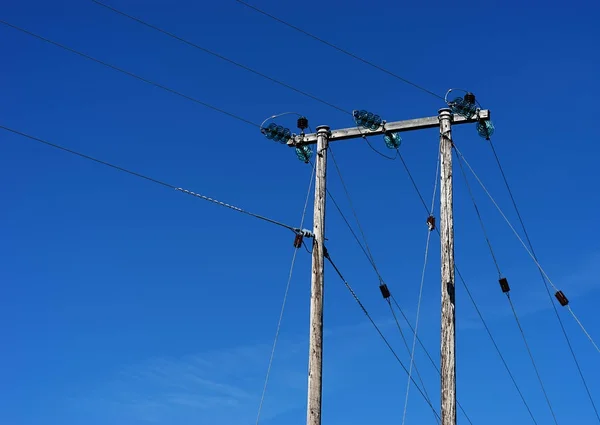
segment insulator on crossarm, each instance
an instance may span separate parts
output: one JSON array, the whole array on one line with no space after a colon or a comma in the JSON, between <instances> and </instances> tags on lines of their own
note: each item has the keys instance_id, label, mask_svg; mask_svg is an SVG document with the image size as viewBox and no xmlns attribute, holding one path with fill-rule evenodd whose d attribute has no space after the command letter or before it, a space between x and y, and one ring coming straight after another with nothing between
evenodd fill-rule
<instances>
[{"instance_id":1,"label":"insulator on crossarm","mask_svg":"<svg viewBox=\"0 0 600 425\"><path fill-rule=\"evenodd\" d=\"M261 128L261 132L269 139L279 142L285 145L292 136L292 134L289 129L275 123L271 123L269 126Z\"/></svg>"},{"instance_id":2,"label":"insulator on crossarm","mask_svg":"<svg viewBox=\"0 0 600 425\"><path fill-rule=\"evenodd\" d=\"M309 163L310 160L312 156L312 151L308 145L303 145L295 148L296 154L299 160L303 161L305 163Z\"/></svg>"},{"instance_id":3,"label":"insulator on crossarm","mask_svg":"<svg viewBox=\"0 0 600 425\"><path fill-rule=\"evenodd\" d=\"M402 139L401 138L399 133L386 132L384 135L384 141L386 145L389 149L396 149L400 147Z\"/></svg>"},{"instance_id":4,"label":"insulator on crossarm","mask_svg":"<svg viewBox=\"0 0 600 425\"><path fill-rule=\"evenodd\" d=\"M363 110L358 111L356 109L353 113L354 120L357 126L372 130L376 130L381 126L382 122L382 118L379 116L370 112Z\"/></svg>"},{"instance_id":5,"label":"insulator on crossarm","mask_svg":"<svg viewBox=\"0 0 600 425\"><path fill-rule=\"evenodd\" d=\"M469 93L462 98L456 98L454 101L450 102L450 106L453 113L460 115L466 118L471 118L476 113L477 107L474 101L474 95L472 95L473 102L470 102L471 97L468 97Z\"/></svg>"},{"instance_id":6,"label":"insulator on crossarm","mask_svg":"<svg viewBox=\"0 0 600 425\"><path fill-rule=\"evenodd\" d=\"M493 124L490 120L485 120L487 121L478 121L476 125L476 128L479 135L487 140L490 140L490 138L493 134L495 130L495 128Z\"/></svg>"}]
</instances>

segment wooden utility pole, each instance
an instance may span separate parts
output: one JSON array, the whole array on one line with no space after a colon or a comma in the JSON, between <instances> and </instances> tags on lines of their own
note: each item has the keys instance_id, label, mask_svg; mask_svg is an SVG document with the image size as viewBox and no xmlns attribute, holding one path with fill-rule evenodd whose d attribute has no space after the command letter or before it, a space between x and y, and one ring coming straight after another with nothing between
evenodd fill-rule
<instances>
[{"instance_id":1,"label":"wooden utility pole","mask_svg":"<svg viewBox=\"0 0 600 425\"><path fill-rule=\"evenodd\" d=\"M308 382L307 425L321 425L322 374L323 334L323 299L324 277L324 236L326 193L326 169L329 126L318 126L317 135L314 208L312 258L311 300L310 311L309 373Z\"/></svg>"},{"instance_id":2,"label":"wooden utility pole","mask_svg":"<svg viewBox=\"0 0 600 425\"><path fill-rule=\"evenodd\" d=\"M455 288L453 203L452 148L451 127L453 116L450 109L444 108L439 110L440 138L441 175L440 194L440 228L441 250L441 425L456 425L456 368L455 345Z\"/></svg>"},{"instance_id":3,"label":"wooden utility pole","mask_svg":"<svg viewBox=\"0 0 600 425\"><path fill-rule=\"evenodd\" d=\"M452 150L451 125L466 124L488 121L490 117L490 110L478 110L470 117L452 114L450 108L439 109L437 116L390 122L382 122L377 128L361 128L357 126L332 130L325 126L318 127L316 133L295 135L286 142L288 146L297 148L307 145L317 145L314 217L314 235L312 259L312 271L308 394L307 425L321 425L322 367L323 305L324 233L326 186L326 149L330 142L394 133L439 128L440 134L441 178L441 213L440 221L442 265L441 381L442 425L456 425L455 321L454 250L452 175Z\"/></svg>"}]
</instances>

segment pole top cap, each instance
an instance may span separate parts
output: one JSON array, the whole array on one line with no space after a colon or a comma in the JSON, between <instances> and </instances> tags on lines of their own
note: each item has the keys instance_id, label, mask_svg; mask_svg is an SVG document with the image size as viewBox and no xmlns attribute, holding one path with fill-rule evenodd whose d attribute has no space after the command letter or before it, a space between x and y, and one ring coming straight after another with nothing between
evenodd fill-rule
<instances>
[{"instance_id":1,"label":"pole top cap","mask_svg":"<svg viewBox=\"0 0 600 425\"><path fill-rule=\"evenodd\" d=\"M317 132L317 133L328 132L329 132L330 128L329 126L325 125L321 125L316 128Z\"/></svg>"}]
</instances>

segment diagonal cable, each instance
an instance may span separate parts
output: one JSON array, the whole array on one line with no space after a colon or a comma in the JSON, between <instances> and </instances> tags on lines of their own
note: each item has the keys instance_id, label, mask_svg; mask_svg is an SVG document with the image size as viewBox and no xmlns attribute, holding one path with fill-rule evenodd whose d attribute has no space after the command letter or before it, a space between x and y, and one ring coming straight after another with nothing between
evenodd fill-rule
<instances>
[{"instance_id":1,"label":"diagonal cable","mask_svg":"<svg viewBox=\"0 0 600 425\"><path fill-rule=\"evenodd\" d=\"M413 341L410 355L411 357L409 369L409 378L407 382L407 386L402 421L402 425L404 425L408 406L412 369L413 365L417 338L418 338L418 328L423 289L425 280L425 276L427 265L432 228L427 228L427 235L423 266L419 291ZM432 215L434 210L436 194L437 192L438 177L441 163L441 155L438 149L436 169L434 180L434 186L431 204L430 214Z\"/></svg>"},{"instance_id":2,"label":"diagonal cable","mask_svg":"<svg viewBox=\"0 0 600 425\"><path fill-rule=\"evenodd\" d=\"M298 250L298 248L294 246L294 250L283 299L274 339L270 356L267 370L258 410L256 421L256 425L259 425L260 418L265 397L273 361L282 323L284 313L291 283L293 272ZM312 172L310 178L308 190L300 222L299 228L302 229L303 227L313 182L313 177L315 173L316 167L313 166Z\"/></svg>"},{"instance_id":3,"label":"diagonal cable","mask_svg":"<svg viewBox=\"0 0 600 425\"><path fill-rule=\"evenodd\" d=\"M537 425L537 422L522 392L499 347L496 342L494 337L483 316L464 278L455 263L455 270L462 284L466 291L468 296L474 307L491 341L514 385L516 390L519 395L531 418L533 423ZM402 160L405 169L409 177L412 182L416 192L424 207L429 215L431 212L424 200L420 190L416 184L406 163ZM436 229L439 235L439 229ZM436 369L439 370L436 365Z\"/></svg>"},{"instance_id":4,"label":"diagonal cable","mask_svg":"<svg viewBox=\"0 0 600 425\"><path fill-rule=\"evenodd\" d=\"M45 140L5 126L0 125L0 129L4 130L23 137L80 157L120 171L151 182L162 186L182 192L224 207L285 228L297 232L299 229L261 215L253 213L233 205L225 203L210 197L197 193L186 190L165 182L130 170L87 155L47 141Z\"/></svg>"},{"instance_id":5,"label":"diagonal cable","mask_svg":"<svg viewBox=\"0 0 600 425\"><path fill-rule=\"evenodd\" d=\"M384 281L376 265L363 232L364 245L361 241L342 211L335 199L328 191L331 200L349 229L351 233L377 275L382 284ZM391 303L389 299L387 299L388 304L403 341L410 355L411 350L407 342ZM401 307L393 295L389 295L396 307L411 330L414 335L415 330ZM423 349L439 375L441 375L440 371L432 357L418 336L416 335L417 340ZM342 177L339 168L331 151L330 152L331 156L348 197L349 195ZM457 401L458 406L470 424L472 425L472 422L461 404ZM349 202L352 208L359 227L360 229L360 223L353 207L350 197ZM424 387L424 382L415 364L415 370ZM431 209L428 208L424 201L425 208L433 214L434 201L433 199ZM437 178L434 183L434 198L437 191ZM410 171L403 160L404 165L410 176ZM397 151L398 156L402 159L401 152ZM413 183L418 192L416 184L413 179ZM439 169L439 156L437 168ZM435 171L437 176L439 171ZM425 388L422 389L427 394Z\"/></svg>"},{"instance_id":6,"label":"diagonal cable","mask_svg":"<svg viewBox=\"0 0 600 425\"><path fill-rule=\"evenodd\" d=\"M408 370L395 351L389 342L375 322L364 305L362 303L355 292L332 260L328 252L326 250L325 256L336 272L359 306L373 326L404 371L408 374ZM439 415L426 395L413 378L412 380L414 385L427 403L438 420L440 419Z\"/></svg>"},{"instance_id":7,"label":"diagonal cable","mask_svg":"<svg viewBox=\"0 0 600 425\"><path fill-rule=\"evenodd\" d=\"M303 34L342 53L378 70L431 95L440 99L444 100L444 97L437 94L405 78L359 56L310 33L309 32L287 22L265 11L242 0L234 0L239 3L253 10L278 22Z\"/></svg>"},{"instance_id":8,"label":"diagonal cable","mask_svg":"<svg viewBox=\"0 0 600 425\"><path fill-rule=\"evenodd\" d=\"M559 291L558 287L554 284L540 264L535 255L523 240L500 207L487 188L462 154L455 145L456 151L462 159L492 202L503 218L534 262L545 279L552 287L555 291ZM600 353L600 349L589 334L581 324L583 330L599 353ZM569 310L574 317L574 314L570 308ZM582 323L578 320L577 320L580 324Z\"/></svg>"},{"instance_id":9,"label":"diagonal cable","mask_svg":"<svg viewBox=\"0 0 600 425\"><path fill-rule=\"evenodd\" d=\"M188 40L178 36L173 33L156 26L131 15L97 0L90 0L95 3L111 11L128 18L143 25L166 35L172 38L229 63L293 91L307 97L333 108L346 114L351 114L351 112L345 109L335 105L320 98L274 78L215 52L208 49Z\"/></svg>"},{"instance_id":10,"label":"diagonal cable","mask_svg":"<svg viewBox=\"0 0 600 425\"><path fill-rule=\"evenodd\" d=\"M424 259L424 263L422 273L418 299L416 317L412 347L410 354L410 358L408 378L406 389L405 402L403 411L402 424L403 425L405 424L406 414L407 412L412 374L418 330L419 319L420 315L420 310L426 270L431 236L431 231L428 230L425 250Z\"/></svg>"},{"instance_id":11,"label":"diagonal cable","mask_svg":"<svg viewBox=\"0 0 600 425\"><path fill-rule=\"evenodd\" d=\"M363 251L367 257L378 277L381 285L385 283L376 265L374 257L367 241L366 235L359 219L346 184L343 177L330 145L329 151L337 173L348 201L364 243ZM432 402L425 387L425 384L420 373L415 364L415 370L423 388L423 390L429 402ZM410 349L404 337L404 335L398 322L394 312L388 299L391 310L403 340L410 355ZM414 362L412 357L411 359L410 374L408 382L411 383L412 369ZM363 246L356 236L356 239L362 248ZM342 214L341 210L338 211ZM350 224L346 221L348 225Z\"/></svg>"},{"instance_id":12,"label":"diagonal cable","mask_svg":"<svg viewBox=\"0 0 600 425\"><path fill-rule=\"evenodd\" d=\"M600 415L594 401L586 381L563 323L548 287L548 282L557 292L558 289L549 278L539 263L533 249L531 242L525 228L524 223L518 209L511 190L493 145L491 145L498 164L509 192L511 199L516 210L525 235L531 249L529 249L500 208L483 183L458 149L456 151L463 159L465 163L511 229L535 263L540 273L550 301L564 336L585 389L598 421L600 422ZM591 336L583 326L570 307L567 306L569 311L580 326L585 334L599 353L600 349Z\"/></svg>"},{"instance_id":13,"label":"diagonal cable","mask_svg":"<svg viewBox=\"0 0 600 425\"><path fill-rule=\"evenodd\" d=\"M555 424L558 425L557 419L536 363L528 342L520 320L517 313L509 291L503 291L505 293L528 354L530 359L543 394ZM499 277L502 278L502 274L496 257L493 250L491 242L487 234L485 226L470 185L465 171L463 165L462 157L458 156L458 163L473 204L491 255L497 270ZM453 147L456 151L456 145L453 141Z\"/></svg>"},{"instance_id":14,"label":"diagonal cable","mask_svg":"<svg viewBox=\"0 0 600 425\"><path fill-rule=\"evenodd\" d=\"M89 60L114 70L161 89L216 111L243 122L260 128L260 125L249 120L209 104L198 99L187 95L163 85L140 76L131 72L108 63L54 41L12 24L0 19L0 23L6 26L14 29L50 44Z\"/></svg>"}]
</instances>

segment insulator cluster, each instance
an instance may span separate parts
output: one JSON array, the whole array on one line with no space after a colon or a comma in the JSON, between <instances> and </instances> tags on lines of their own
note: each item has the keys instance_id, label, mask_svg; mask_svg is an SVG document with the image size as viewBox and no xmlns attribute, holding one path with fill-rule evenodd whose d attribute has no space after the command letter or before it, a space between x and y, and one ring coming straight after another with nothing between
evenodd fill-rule
<instances>
[{"instance_id":1,"label":"insulator cluster","mask_svg":"<svg viewBox=\"0 0 600 425\"><path fill-rule=\"evenodd\" d=\"M386 132L384 135L384 141L386 145L389 149L397 149L400 147L402 139L401 138L399 133L393 132Z\"/></svg>"},{"instance_id":2,"label":"insulator cluster","mask_svg":"<svg viewBox=\"0 0 600 425\"><path fill-rule=\"evenodd\" d=\"M296 156L297 156L299 160L304 161L302 162L307 163L309 162L311 158L313 153L309 146L307 145L303 145L295 148Z\"/></svg>"},{"instance_id":3,"label":"insulator cluster","mask_svg":"<svg viewBox=\"0 0 600 425\"><path fill-rule=\"evenodd\" d=\"M458 97L449 103L449 105L453 113L460 115L466 118L470 118L477 112L477 107L475 97L472 93L466 93L463 98Z\"/></svg>"},{"instance_id":4,"label":"insulator cluster","mask_svg":"<svg viewBox=\"0 0 600 425\"><path fill-rule=\"evenodd\" d=\"M364 110L358 111L353 111L353 116L355 121L358 126L363 127L367 129L374 130L378 129L381 125L382 121L381 117L370 112Z\"/></svg>"},{"instance_id":5,"label":"insulator cluster","mask_svg":"<svg viewBox=\"0 0 600 425\"><path fill-rule=\"evenodd\" d=\"M493 135L495 128L493 124L490 120L486 120L488 121L478 121L476 125L476 128L479 135L487 140L489 140L492 135Z\"/></svg>"},{"instance_id":6,"label":"insulator cluster","mask_svg":"<svg viewBox=\"0 0 600 425\"><path fill-rule=\"evenodd\" d=\"M269 139L279 142L283 144L286 144L288 140L292 137L292 133L289 129L275 123L271 123L268 127L261 128L261 132Z\"/></svg>"}]
</instances>

